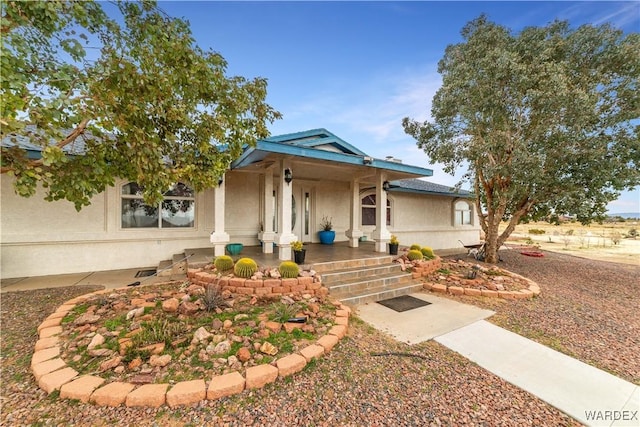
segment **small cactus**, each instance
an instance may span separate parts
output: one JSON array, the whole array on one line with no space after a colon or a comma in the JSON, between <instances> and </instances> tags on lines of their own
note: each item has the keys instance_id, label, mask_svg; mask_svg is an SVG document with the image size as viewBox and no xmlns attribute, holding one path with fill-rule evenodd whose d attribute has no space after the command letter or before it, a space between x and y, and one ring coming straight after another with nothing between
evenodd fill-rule
<instances>
[{"instance_id":1,"label":"small cactus","mask_svg":"<svg viewBox=\"0 0 640 427\"><path fill-rule=\"evenodd\" d=\"M234 274L239 277L244 278L250 278L256 272L258 268L256 263L253 259L249 258L240 258L236 263L234 267Z\"/></svg>"},{"instance_id":2,"label":"small cactus","mask_svg":"<svg viewBox=\"0 0 640 427\"><path fill-rule=\"evenodd\" d=\"M407 254L408 259L411 261L419 261L423 259L423 255L421 251L419 250L410 250Z\"/></svg>"},{"instance_id":3,"label":"small cactus","mask_svg":"<svg viewBox=\"0 0 640 427\"><path fill-rule=\"evenodd\" d=\"M220 256L218 256L214 261L214 265L217 270L221 272L226 271L233 269L233 260L230 256L224 255Z\"/></svg>"},{"instance_id":4,"label":"small cactus","mask_svg":"<svg viewBox=\"0 0 640 427\"><path fill-rule=\"evenodd\" d=\"M410 250L415 250L419 251L421 250L421 246L417 244L413 244L410 246Z\"/></svg>"},{"instance_id":5,"label":"small cactus","mask_svg":"<svg viewBox=\"0 0 640 427\"><path fill-rule=\"evenodd\" d=\"M433 252L432 248L426 246L421 249L421 253L422 253L424 258L427 259L431 259L435 258L434 252Z\"/></svg>"},{"instance_id":6,"label":"small cactus","mask_svg":"<svg viewBox=\"0 0 640 427\"><path fill-rule=\"evenodd\" d=\"M278 269L282 278L294 278L298 277L299 273L299 269L298 265L294 262L290 261L283 261L280 265Z\"/></svg>"}]
</instances>

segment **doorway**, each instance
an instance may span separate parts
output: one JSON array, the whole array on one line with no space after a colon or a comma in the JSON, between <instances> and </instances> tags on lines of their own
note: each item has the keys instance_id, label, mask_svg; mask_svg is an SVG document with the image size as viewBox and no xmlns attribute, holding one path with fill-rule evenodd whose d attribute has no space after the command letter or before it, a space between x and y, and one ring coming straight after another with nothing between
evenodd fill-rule
<instances>
[{"instance_id":1,"label":"doorway","mask_svg":"<svg viewBox=\"0 0 640 427\"><path fill-rule=\"evenodd\" d=\"M313 233L315 229L313 225L314 223L313 209L314 205L313 200L313 190L310 186L294 182L292 192L292 233L296 235L301 242L308 243L312 242Z\"/></svg>"}]
</instances>

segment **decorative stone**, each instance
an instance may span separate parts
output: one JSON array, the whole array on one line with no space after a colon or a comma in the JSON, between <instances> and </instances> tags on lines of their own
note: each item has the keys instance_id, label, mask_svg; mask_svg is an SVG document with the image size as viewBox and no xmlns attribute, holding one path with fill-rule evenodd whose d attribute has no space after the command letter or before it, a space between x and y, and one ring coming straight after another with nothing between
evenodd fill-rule
<instances>
[{"instance_id":1,"label":"decorative stone","mask_svg":"<svg viewBox=\"0 0 640 427\"><path fill-rule=\"evenodd\" d=\"M196 331L193 338L192 343L201 343L209 340L212 335L211 333L207 331L204 327L199 327Z\"/></svg>"},{"instance_id":2,"label":"decorative stone","mask_svg":"<svg viewBox=\"0 0 640 427\"><path fill-rule=\"evenodd\" d=\"M193 302L187 301L183 301L178 308L178 312L186 316L190 316L196 313L200 310L200 306L197 304Z\"/></svg>"},{"instance_id":3,"label":"decorative stone","mask_svg":"<svg viewBox=\"0 0 640 427\"><path fill-rule=\"evenodd\" d=\"M85 313L80 316L74 321L74 325L79 326L81 326L87 324L92 324L96 323L100 320L101 316L89 313Z\"/></svg>"},{"instance_id":4,"label":"decorative stone","mask_svg":"<svg viewBox=\"0 0 640 427\"><path fill-rule=\"evenodd\" d=\"M244 347L241 347L236 354L237 358L242 362L246 362L251 359L251 354L248 348Z\"/></svg>"},{"instance_id":5,"label":"decorative stone","mask_svg":"<svg viewBox=\"0 0 640 427\"><path fill-rule=\"evenodd\" d=\"M177 312L180 302L177 298L171 298L164 301L163 301L162 305L162 309L164 312L173 313Z\"/></svg>"},{"instance_id":6,"label":"decorative stone","mask_svg":"<svg viewBox=\"0 0 640 427\"><path fill-rule=\"evenodd\" d=\"M225 353L229 351L231 347L231 343L227 340L217 343L213 351L213 353L217 354L221 354Z\"/></svg>"},{"instance_id":7,"label":"decorative stone","mask_svg":"<svg viewBox=\"0 0 640 427\"><path fill-rule=\"evenodd\" d=\"M103 372L114 368L119 365L122 359L120 356L117 356L113 358L108 360L101 363L99 368L99 372Z\"/></svg>"},{"instance_id":8,"label":"decorative stone","mask_svg":"<svg viewBox=\"0 0 640 427\"><path fill-rule=\"evenodd\" d=\"M173 407L183 405L187 405L199 402L205 399L206 395L206 389L204 379L198 379L200 380L185 381L175 384L166 394L166 402L168 406Z\"/></svg>"},{"instance_id":9,"label":"decorative stone","mask_svg":"<svg viewBox=\"0 0 640 427\"><path fill-rule=\"evenodd\" d=\"M278 349L274 345L270 343L265 341L261 346L260 349L261 352L268 355L275 355L278 353Z\"/></svg>"},{"instance_id":10,"label":"decorative stone","mask_svg":"<svg viewBox=\"0 0 640 427\"><path fill-rule=\"evenodd\" d=\"M246 388L248 389L261 388L265 385L273 382L277 379L278 375L278 368L268 364L264 364L253 367L248 368L246 371Z\"/></svg>"},{"instance_id":11,"label":"decorative stone","mask_svg":"<svg viewBox=\"0 0 640 427\"><path fill-rule=\"evenodd\" d=\"M166 391L168 387L168 384L146 384L132 391L127 395L125 403L127 407L141 406L152 407L158 407L164 404L166 399Z\"/></svg>"},{"instance_id":12,"label":"decorative stone","mask_svg":"<svg viewBox=\"0 0 640 427\"><path fill-rule=\"evenodd\" d=\"M171 361L172 360L172 356L168 354L160 356L156 355L152 355L149 360L149 364L152 366L156 366L161 367L167 366Z\"/></svg>"},{"instance_id":13,"label":"decorative stone","mask_svg":"<svg viewBox=\"0 0 640 427\"><path fill-rule=\"evenodd\" d=\"M105 337L100 334L96 334L88 345L86 349L91 350L105 343Z\"/></svg>"},{"instance_id":14,"label":"decorative stone","mask_svg":"<svg viewBox=\"0 0 640 427\"><path fill-rule=\"evenodd\" d=\"M228 396L242 392L245 387L245 379L237 372L233 372L228 374L220 376L214 376L209 385L207 392L207 399L212 400ZM277 368L276 370L276 377L277 375Z\"/></svg>"},{"instance_id":15,"label":"decorative stone","mask_svg":"<svg viewBox=\"0 0 640 427\"><path fill-rule=\"evenodd\" d=\"M276 363L278 369L278 373L280 377L285 377L293 374L300 371L305 367L307 362L305 358L298 354L291 354L278 360Z\"/></svg>"}]
</instances>

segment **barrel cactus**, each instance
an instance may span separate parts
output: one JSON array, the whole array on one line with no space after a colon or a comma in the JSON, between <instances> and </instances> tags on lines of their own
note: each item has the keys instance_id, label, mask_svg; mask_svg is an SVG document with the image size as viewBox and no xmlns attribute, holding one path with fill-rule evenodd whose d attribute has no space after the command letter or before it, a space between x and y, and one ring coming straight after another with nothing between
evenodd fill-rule
<instances>
[{"instance_id":1,"label":"barrel cactus","mask_svg":"<svg viewBox=\"0 0 640 427\"><path fill-rule=\"evenodd\" d=\"M421 249L421 253L422 253L424 258L427 259L431 259L435 258L434 252L433 251L431 247L428 247L426 246Z\"/></svg>"},{"instance_id":2,"label":"barrel cactus","mask_svg":"<svg viewBox=\"0 0 640 427\"><path fill-rule=\"evenodd\" d=\"M233 269L233 260L230 256L224 255L220 256L218 256L214 261L214 265L217 270L221 272L226 271Z\"/></svg>"},{"instance_id":3,"label":"barrel cactus","mask_svg":"<svg viewBox=\"0 0 640 427\"><path fill-rule=\"evenodd\" d=\"M299 273L299 269L298 265L294 262L290 261L283 261L278 268L282 278L294 278L298 277Z\"/></svg>"},{"instance_id":4,"label":"barrel cactus","mask_svg":"<svg viewBox=\"0 0 640 427\"><path fill-rule=\"evenodd\" d=\"M419 251L421 250L421 246L417 244L413 244L410 246L410 250L415 250Z\"/></svg>"},{"instance_id":5,"label":"barrel cactus","mask_svg":"<svg viewBox=\"0 0 640 427\"><path fill-rule=\"evenodd\" d=\"M256 263L253 259L249 258L240 258L236 263L234 267L234 274L239 277L244 278L250 278L257 271L258 267Z\"/></svg>"},{"instance_id":6,"label":"barrel cactus","mask_svg":"<svg viewBox=\"0 0 640 427\"><path fill-rule=\"evenodd\" d=\"M410 250L407 254L407 258L411 261L419 261L423 259L423 255L421 251L419 250Z\"/></svg>"}]
</instances>

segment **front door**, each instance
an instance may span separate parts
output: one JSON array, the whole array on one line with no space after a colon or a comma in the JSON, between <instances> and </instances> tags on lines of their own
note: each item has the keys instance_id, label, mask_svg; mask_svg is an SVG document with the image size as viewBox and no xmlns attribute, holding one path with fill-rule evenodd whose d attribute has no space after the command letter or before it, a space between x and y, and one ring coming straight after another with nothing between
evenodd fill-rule
<instances>
[{"instance_id":1,"label":"front door","mask_svg":"<svg viewBox=\"0 0 640 427\"><path fill-rule=\"evenodd\" d=\"M305 243L311 242L314 230L312 210L313 208L313 195L312 188L302 183L296 183L294 180L292 192L292 233L296 235L299 240Z\"/></svg>"}]
</instances>

